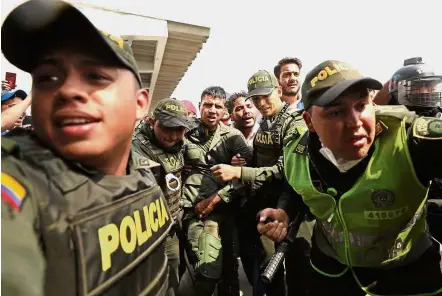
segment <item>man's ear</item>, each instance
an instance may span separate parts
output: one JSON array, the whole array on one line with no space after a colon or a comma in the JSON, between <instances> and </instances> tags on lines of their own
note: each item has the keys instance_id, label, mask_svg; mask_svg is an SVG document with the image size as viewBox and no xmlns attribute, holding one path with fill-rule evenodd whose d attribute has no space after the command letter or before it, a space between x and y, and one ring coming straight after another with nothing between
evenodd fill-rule
<instances>
[{"instance_id":1,"label":"man's ear","mask_svg":"<svg viewBox=\"0 0 442 296\"><path fill-rule=\"evenodd\" d=\"M282 87L280 86L278 86L277 91L279 97L281 98L282 96Z\"/></svg>"},{"instance_id":2,"label":"man's ear","mask_svg":"<svg viewBox=\"0 0 442 296\"><path fill-rule=\"evenodd\" d=\"M155 121L152 117L148 117L147 120L153 129L155 122Z\"/></svg>"},{"instance_id":3,"label":"man's ear","mask_svg":"<svg viewBox=\"0 0 442 296\"><path fill-rule=\"evenodd\" d=\"M143 89L139 89L136 94L137 105L136 120L140 120L144 118L148 112L150 105L151 102L147 90Z\"/></svg>"},{"instance_id":4,"label":"man's ear","mask_svg":"<svg viewBox=\"0 0 442 296\"><path fill-rule=\"evenodd\" d=\"M315 132L315 130L312 123L311 115L308 111L304 111L302 115L305 122L310 132Z\"/></svg>"}]
</instances>

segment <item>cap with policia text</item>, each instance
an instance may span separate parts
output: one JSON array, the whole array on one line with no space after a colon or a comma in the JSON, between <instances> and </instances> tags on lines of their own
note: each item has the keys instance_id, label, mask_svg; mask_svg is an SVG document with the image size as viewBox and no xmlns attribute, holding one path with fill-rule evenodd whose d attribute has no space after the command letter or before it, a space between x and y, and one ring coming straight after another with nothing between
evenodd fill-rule
<instances>
[{"instance_id":1,"label":"cap with policia text","mask_svg":"<svg viewBox=\"0 0 442 296\"><path fill-rule=\"evenodd\" d=\"M306 77L302 86L302 102L303 100L305 111L313 105L324 107L332 102L336 99L348 89L357 84L363 84L367 89L380 90L384 86L378 81L372 78L366 77L362 77L359 72L350 65L343 62L332 60L327 60L329 61L322 62L306 75Z\"/></svg>"},{"instance_id":2,"label":"cap with policia text","mask_svg":"<svg viewBox=\"0 0 442 296\"><path fill-rule=\"evenodd\" d=\"M3 41L1 45L3 54L10 63L27 72L31 72L37 65L39 58L50 51L53 46L65 42L77 42L103 56L108 57L118 64L133 72L140 86L142 85L137 65L130 46L120 37L110 35L97 29L77 8L66 2L58 0L32 0L24 3L15 8L6 18L2 26L1 31Z\"/></svg>"},{"instance_id":3,"label":"cap with policia text","mask_svg":"<svg viewBox=\"0 0 442 296\"><path fill-rule=\"evenodd\" d=\"M185 105L180 101L173 99L162 99L157 105L153 113L154 119L159 120L163 126L170 127L181 127L188 128L189 126L187 115L187 109Z\"/></svg>"},{"instance_id":4,"label":"cap with policia text","mask_svg":"<svg viewBox=\"0 0 442 296\"><path fill-rule=\"evenodd\" d=\"M248 81L248 93L247 98L255 96L264 96L268 95L277 87L279 87L279 83L274 74L264 70L260 70L253 75Z\"/></svg>"}]
</instances>

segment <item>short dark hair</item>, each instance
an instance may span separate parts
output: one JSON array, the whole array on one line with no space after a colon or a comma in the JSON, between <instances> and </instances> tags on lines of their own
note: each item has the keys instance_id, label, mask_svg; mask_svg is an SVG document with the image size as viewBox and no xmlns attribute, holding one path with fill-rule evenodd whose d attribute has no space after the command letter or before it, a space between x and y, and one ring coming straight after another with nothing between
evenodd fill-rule
<instances>
[{"instance_id":1,"label":"short dark hair","mask_svg":"<svg viewBox=\"0 0 442 296\"><path fill-rule=\"evenodd\" d=\"M281 59L278 63L274 68L274 74L278 80L281 73L281 69L284 65L289 64L296 64L298 67L300 71L302 67L302 63L300 59L298 58L288 57L284 57L286 58Z\"/></svg>"},{"instance_id":2,"label":"short dark hair","mask_svg":"<svg viewBox=\"0 0 442 296\"><path fill-rule=\"evenodd\" d=\"M203 91L201 95L201 100L206 96L211 96L215 98L220 98L224 100L226 99L226 94L225 90L222 87L218 86L212 86L208 87L204 90Z\"/></svg>"},{"instance_id":3,"label":"short dark hair","mask_svg":"<svg viewBox=\"0 0 442 296\"><path fill-rule=\"evenodd\" d=\"M241 91L239 92L233 93L227 100L226 102L227 108L230 114L232 114L234 106L235 101L239 98L242 97L246 98L247 97L247 93L245 91Z\"/></svg>"}]
</instances>

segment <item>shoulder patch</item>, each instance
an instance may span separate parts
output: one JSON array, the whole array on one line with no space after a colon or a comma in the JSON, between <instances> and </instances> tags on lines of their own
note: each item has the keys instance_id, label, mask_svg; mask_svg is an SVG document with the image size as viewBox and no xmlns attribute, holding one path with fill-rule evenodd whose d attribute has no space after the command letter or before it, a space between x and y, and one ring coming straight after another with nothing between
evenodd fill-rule
<instances>
[{"instance_id":1,"label":"shoulder patch","mask_svg":"<svg viewBox=\"0 0 442 296\"><path fill-rule=\"evenodd\" d=\"M431 117L419 117L414 121L413 126L413 137L420 138L432 140L442 140L442 119L435 118Z\"/></svg>"},{"instance_id":2,"label":"shoulder patch","mask_svg":"<svg viewBox=\"0 0 442 296\"><path fill-rule=\"evenodd\" d=\"M26 196L27 192L24 186L13 177L5 173L1 173L1 196L2 200L10 205L14 210L19 211L21 207L22 203Z\"/></svg>"}]
</instances>

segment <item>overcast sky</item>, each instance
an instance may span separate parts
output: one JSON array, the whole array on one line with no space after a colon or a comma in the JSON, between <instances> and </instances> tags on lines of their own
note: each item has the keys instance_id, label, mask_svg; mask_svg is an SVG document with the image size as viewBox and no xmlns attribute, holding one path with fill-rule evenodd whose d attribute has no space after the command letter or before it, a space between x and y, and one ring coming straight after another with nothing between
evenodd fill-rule
<instances>
[{"instance_id":1,"label":"overcast sky","mask_svg":"<svg viewBox=\"0 0 442 296\"><path fill-rule=\"evenodd\" d=\"M401 66L405 58L420 56L438 72L442 73L442 58L440 22L442 1L438 0L371 0L367 1L353 0L269 0L265 1L237 0L210 1L206 0L89 0L75 1L110 7L149 16L207 26L211 28L210 37L176 89L172 96L197 102L202 91L207 86L220 85L230 93L245 89L248 78L255 72L261 69L272 71L275 64L285 56L299 57L303 61L302 77L311 69L324 60L333 59L348 62L360 71L362 75L374 77L384 82ZM15 6L23 0L2 0L2 19ZM28 74L18 73L18 84L27 91L30 87L30 79ZM2 57L2 78L6 71L19 72Z\"/></svg>"}]
</instances>

